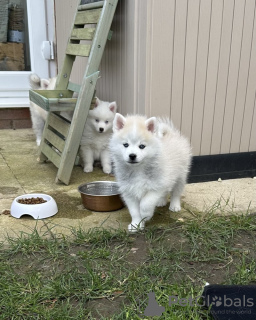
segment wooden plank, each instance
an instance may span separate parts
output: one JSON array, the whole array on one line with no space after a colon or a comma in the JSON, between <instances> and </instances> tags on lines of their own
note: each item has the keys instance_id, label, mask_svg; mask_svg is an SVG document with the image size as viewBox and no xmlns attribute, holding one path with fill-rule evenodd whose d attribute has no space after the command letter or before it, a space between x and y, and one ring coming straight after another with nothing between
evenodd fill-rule
<instances>
[{"instance_id":1,"label":"wooden plank","mask_svg":"<svg viewBox=\"0 0 256 320\"><path fill-rule=\"evenodd\" d=\"M42 98L49 99L67 98L71 98L73 94L70 90L57 90L53 89L55 90L30 90L31 92L36 94L42 96Z\"/></svg>"},{"instance_id":2,"label":"wooden plank","mask_svg":"<svg viewBox=\"0 0 256 320\"><path fill-rule=\"evenodd\" d=\"M213 119L213 124L211 146L211 154L219 154L220 152L222 135L222 131L224 115L225 106L227 89L230 57L230 46L232 35L232 27L234 7L234 1L224 1L223 11L221 39L220 50L219 65L218 70L218 79L216 92L214 112Z\"/></svg>"},{"instance_id":3,"label":"wooden plank","mask_svg":"<svg viewBox=\"0 0 256 320\"><path fill-rule=\"evenodd\" d=\"M70 132L66 140L64 151L63 150L61 161L57 175L56 180L57 181L59 180L68 185L70 178L71 174L79 147L86 120L91 104L96 84L100 72L97 72L83 80L80 94L78 98L77 105L75 109L70 127Z\"/></svg>"},{"instance_id":4,"label":"wooden plank","mask_svg":"<svg viewBox=\"0 0 256 320\"><path fill-rule=\"evenodd\" d=\"M57 152L44 142L40 144L43 146L41 148L41 152L55 165L58 169L60 165L60 156Z\"/></svg>"},{"instance_id":5,"label":"wooden plank","mask_svg":"<svg viewBox=\"0 0 256 320\"><path fill-rule=\"evenodd\" d=\"M207 66L207 75L205 91L204 108L202 127L202 137L200 149L200 155L210 155L212 137L213 119L215 102L217 82L218 80L218 75L219 55L220 51L221 29L222 22L223 2L221 1L212 1L211 20L211 25L209 37L209 50Z\"/></svg>"},{"instance_id":6,"label":"wooden plank","mask_svg":"<svg viewBox=\"0 0 256 320\"><path fill-rule=\"evenodd\" d=\"M103 7L104 3L104 1L100 1L92 3L81 5L79 5L78 8L79 11L84 10L92 9L97 8Z\"/></svg>"},{"instance_id":7,"label":"wooden plank","mask_svg":"<svg viewBox=\"0 0 256 320\"><path fill-rule=\"evenodd\" d=\"M193 111L193 116L191 136L193 151L194 156L200 155L200 151L202 128L202 123L204 103L205 91L206 80L207 72L207 63L209 44L209 39L211 11L211 0L205 0L200 2L200 14L198 36L197 54L196 71L196 79L194 92Z\"/></svg>"},{"instance_id":8,"label":"wooden plank","mask_svg":"<svg viewBox=\"0 0 256 320\"><path fill-rule=\"evenodd\" d=\"M79 93L81 86L81 85L76 84L72 82L69 82L68 85L68 90L70 90L74 92Z\"/></svg>"},{"instance_id":9,"label":"wooden plank","mask_svg":"<svg viewBox=\"0 0 256 320\"><path fill-rule=\"evenodd\" d=\"M75 20L74 25L78 25L93 24L98 23L102 10L101 8L96 8L98 9L87 10L83 12L81 11L80 13L78 10Z\"/></svg>"},{"instance_id":10,"label":"wooden plank","mask_svg":"<svg viewBox=\"0 0 256 320\"><path fill-rule=\"evenodd\" d=\"M107 39L108 40L110 41L111 40L113 35L113 31L111 30L110 29Z\"/></svg>"},{"instance_id":11,"label":"wooden plank","mask_svg":"<svg viewBox=\"0 0 256 320\"><path fill-rule=\"evenodd\" d=\"M194 91L195 85L196 60L197 52L198 29L198 25L200 4L200 0L188 1L188 14L187 18L186 39L186 49L185 58L184 77L183 100L182 116L181 121L181 131L189 140L191 136L191 129L193 110Z\"/></svg>"},{"instance_id":12,"label":"wooden plank","mask_svg":"<svg viewBox=\"0 0 256 320\"><path fill-rule=\"evenodd\" d=\"M47 111L53 110L58 111L56 110L61 111L63 110L62 106L64 105L67 107L69 103L71 107L72 106L73 109L76 103L76 99L69 97L72 97L73 92L72 92L68 90L30 90L29 95L31 101L35 103L42 108ZM59 102L59 109L52 109L52 105L57 105Z\"/></svg>"},{"instance_id":13,"label":"wooden plank","mask_svg":"<svg viewBox=\"0 0 256 320\"><path fill-rule=\"evenodd\" d=\"M55 103L51 103L49 106L49 111L54 112L74 111L74 110L76 106L77 99L76 98L70 99L69 100L75 101L73 102L63 102L64 99L57 100L59 101ZM93 99L90 110L91 108L92 110L95 106L95 99Z\"/></svg>"},{"instance_id":14,"label":"wooden plank","mask_svg":"<svg viewBox=\"0 0 256 320\"><path fill-rule=\"evenodd\" d=\"M74 28L71 33L71 40L92 40L95 32L96 28Z\"/></svg>"},{"instance_id":15,"label":"wooden plank","mask_svg":"<svg viewBox=\"0 0 256 320\"><path fill-rule=\"evenodd\" d=\"M255 90L256 86L256 72L255 74L256 66L256 20L256 8L255 1L251 0L255 4L254 13L254 18L253 35L251 48L250 53L250 64L249 69L248 82L246 94L245 108L243 118L243 122L241 135L240 142L240 152L256 151L256 136L255 132L256 124Z\"/></svg>"},{"instance_id":16,"label":"wooden plank","mask_svg":"<svg viewBox=\"0 0 256 320\"><path fill-rule=\"evenodd\" d=\"M61 152L63 151L65 145L65 141L52 131L47 128L47 129L45 133L44 138L50 142L50 144L51 144L55 147Z\"/></svg>"},{"instance_id":17,"label":"wooden plank","mask_svg":"<svg viewBox=\"0 0 256 320\"><path fill-rule=\"evenodd\" d=\"M70 55L79 56L88 57L90 53L91 47L91 45L83 44L74 44L70 43L67 45L66 54Z\"/></svg>"},{"instance_id":18,"label":"wooden plank","mask_svg":"<svg viewBox=\"0 0 256 320\"><path fill-rule=\"evenodd\" d=\"M140 58L146 63L145 70L146 75L144 79L146 90L145 98L146 113L151 115L170 116L171 94L170 88L172 81L172 68L173 46L175 11L175 0L169 0L165 1L147 1L148 12L152 12L148 18L150 19L146 26L147 32L146 54ZM130 34L130 29L124 27L121 19L118 27L123 29L121 36L121 40L127 38L132 40L132 34ZM126 69L122 69L122 82L131 83L132 76L126 77ZM130 113L129 99L122 99L124 100L121 106L126 105L126 113ZM124 68L123 57L127 57L126 51L121 57L120 68ZM162 37L158 36L163 33L163 23L165 32L168 30L168 36ZM121 17L125 10L122 8L120 13ZM163 103L157 103L160 96ZM130 3L120 1L122 5ZM124 50L124 44L119 50ZM149 30L148 25L150 25L152 29ZM120 87L120 91L123 97L123 93ZM145 112L141 111L142 115Z\"/></svg>"},{"instance_id":19,"label":"wooden plank","mask_svg":"<svg viewBox=\"0 0 256 320\"><path fill-rule=\"evenodd\" d=\"M62 118L55 114L51 112L48 117L47 125L50 126L62 134L65 138L68 136L70 125L67 121L63 120Z\"/></svg>"},{"instance_id":20,"label":"wooden plank","mask_svg":"<svg viewBox=\"0 0 256 320\"><path fill-rule=\"evenodd\" d=\"M49 101L49 103L50 107L55 104L55 105L59 104L60 106L60 112L61 110L61 105L75 105L77 100L77 98L52 98L48 99Z\"/></svg>"},{"instance_id":21,"label":"wooden plank","mask_svg":"<svg viewBox=\"0 0 256 320\"><path fill-rule=\"evenodd\" d=\"M60 101L59 103L53 104L52 103L49 107L49 111L53 112L57 112L72 111L75 109L76 103L68 103L62 104Z\"/></svg>"},{"instance_id":22,"label":"wooden plank","mask_svg":"<svg viewBox=\"0 0 256 320\"><path fill-rule=\"evenodd\" d=\"M137 113L136 106L137 103L136 98L136 91L139 86L138 85L137 73L134 71L138 69L138 62L136 59L137 54L138 32L138 20L137 15L134 14L133 19L129 19L127 16L123 17L122 15L119 17L120 23L118 30L123 30L123 33L118 36L118 42L120 42L120 48L119 46L121 60L122 62L120 67L122 78L118 80L121 82L122 86L126 90L122 90L122 95L120 103L122 107L122 112L126 114L126 111L132 113ZM122 13L129 12L138 12L138 1L120 1ZM101 74L109 74L109 64L107 58L104 53L103 60L106 63L101 64ZM101 80L98 82L104 86ZM102 67L103 64L104 70Z\"/></svg>"},{"instance_id":23,"label":"wooden plank","mask_svg":"<svg viewBox=\"0 0 256 320\"><path fill-rule=\"evenodd\" d=\"M233 123L231 137L230 152L233 153L240 152L240 141L242 133L243 120L245 108L246 98L246 94L248 82L249 71L250 63L250 59L252 40L252 33L253 29L254 17L255 1L247 0L245 4L245 9L243 27L243 33L242 37L240 63L239 69L237 89L237 94L235 106Z\"/></svg>"},{"instance_id":24,"label":"wooden plank","mask_svg":"<svg viewBox=\"0 0 256 320\"><path fill-rule=\"evenodd\" d=\"M256 124L256 111L255 113L256 107L256 96L254 102L253 106L254 110L253 111L252 119L251 130L251 134L249 142L249 151L256 151L256 136L255 132Z\"/></svg>"},{"instance_id":25,"label":"wooden plank","mask_svg":"<svg viewBox=\"0 0 256 320\"><path fill-rule=\"evenodd\" d=\"M49 103L48 99L47 99L38 92L40 90L29 90L29 97L30 101L31 101L37 105L45 110L49 110Z\"/></svg>"},{"instance_id":26,"label":"wooden plank","mask_svg":"<svg viewBox=\"0 0 256 320\"><path fill-rule=\"evenodd\" d=\"M72 68L73 64L75 60L76 56L70 55L65 55L64 61L60 72L58 75L56 82L56 89L67 89L68 84Z\"/></svg>"},{"instance_id":27,"label":"wooden plank","mask_svg":"<svg viewBox=\"0 0 256 320\"><path fill-rule=\"evenodd\" d=\"M136 63L132 65L134 65L133 72L135 76L136 82L134 82L134 89L140 88L141 92L145 92L146 88L146 84L145 77L147 65L147 48L148 32L147 28L149 24L148 17L147 18L148 12L149 2L141 1L136 2L137 7L135 7L137 27L136 26L137 31L136 52L135 57L137 54ZM145 114L145 102L146 94L141 95L139 94L134 100L136 104L136 113ZM111 65L114 73L118 71L119 62L118 55L120 54L117 48L116 51L110 51L110 56L113 56L113 61L116 61ZM116 95L115 100L118 99L117 88L110 90L114 98L113 92ZM112 86L116 83L120 81L120 79L117 79L116 76L112 76L113 79ZM121 34L120 29L115 29L113 24L113 30L118 30L119 37L121 38ZM128 78L126 81L129 82ZM106 46L109 47L109 44ZM106 73L109 74L109 71ZM106 83L103 84L106 86ZM102 80L99 82L103 82ZM128 101L125 103L129 103Z\"/></svg>"},{"instance_id":28,"label":"wooden plank","mask_svg":"<svg viewBox=\"0 0 256 320\"><path fill-rule=\"evenodd\" d=\"M245 0L235 1L235 2L232 33L231 50L230 56L229 73L227 91L224 117L221 148L221 153L230 153L230 149L232 130L236 100L237 96L237 90L239 71L241 52L242 37L244 16L245 4Z\"/></svg>"},{"instance_id":29,"label":"wooden plank","mask_svg":"<svg viewBox=\"0 0 256 320\"><path fill-rule=\"evenodd\" d=\"M185 42L186 38L186 33L187 11L187 0L180 0L176 1L175 24L174 28L175 32L174 37L174 49L172 65L173 70L172 73L171 103L171 118L175 126L180 129L181 121L181 116L183 104L183 95L184 73L184 67L186 44Z\"/></svg>"}]
</instances>

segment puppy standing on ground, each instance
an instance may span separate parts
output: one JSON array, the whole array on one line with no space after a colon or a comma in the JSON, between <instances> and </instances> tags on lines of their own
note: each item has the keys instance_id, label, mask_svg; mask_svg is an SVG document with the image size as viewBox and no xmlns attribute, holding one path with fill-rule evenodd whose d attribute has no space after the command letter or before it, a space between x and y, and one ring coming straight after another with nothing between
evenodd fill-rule
<instances>
[{"instance_id":1,"label":"puppy standing on ground","mask_svg":"<svg viewBox=\"0 0 256 320\"><path fill-rule=\"evenodd\" d=\"M37 105L31 101L30 102L30 111L33 129L36 136L36 142L38 146L40 145L44 127L48 112ZM29 77L30 84L32 89L37 90L51 90L55 88L56 81L56 77L49 79L42 79L36 74L31 74Z\"/></svg>"},{"instance_id":2,"label":"puppy standing on ground","mask_svg":"<svg viewBox=\"0 0 256 320\"><path fill-rule=\"evenodd\" d=\"M113 129L114 133L111 139L110 146L111 153L114 164L114 169L121 194L129 210L132 220L131 224L128 226L128 230L133 232L138 229L143 229L145 224L153 215L156 206L166 206L168 193L172 192L170 207L170 211L181 211L180 198L185 185L191 161L191 149L188 141L172 125L169 121L165 121L154 117L147 119L142 116L131 116L125 117L117 113L113 123Z\"/></svg>"},{"instance_id":3,"label":"puppy standing on ground","mask_svg":"<svg viewBox=\"0 0 256 320\"><path fill-rule=\"evenodd\" d=\"M84 172L93 172L93 165L95 160L100 160L104 173L110 174L112 170L110 155L109 150L109 141L112 134L112 128L114 117L116 113L117 107L116 102L111 102L111 103L102 101L97 98L96 101L95 108L89 111L80 145L80 154L82 159L84 163Z\"/></svg>"}]
</instances>

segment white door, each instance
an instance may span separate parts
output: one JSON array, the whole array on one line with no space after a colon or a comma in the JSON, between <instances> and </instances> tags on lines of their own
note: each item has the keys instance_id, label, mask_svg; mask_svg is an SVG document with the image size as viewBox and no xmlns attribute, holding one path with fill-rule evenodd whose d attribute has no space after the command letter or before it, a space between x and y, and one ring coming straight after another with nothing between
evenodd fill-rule
<instances>
[{"instance_id":1,"label":"white door","mask_svg":"<svg viewBox=\"0 0 256 320\"><path fill-rule=\"evenodd\" d=\"M10 2L8 20L7 42L0 38L0 108L29 106L29 95L28 91L30 87L28 79L31 73L36 73L42 78L48 78L55 75L56 71L56 64L54 58L53 45L55 34L54 29L54 0L15 0ZM1 21L0 23L0 32L1 30Z\"/></svg>"}]
</instances>

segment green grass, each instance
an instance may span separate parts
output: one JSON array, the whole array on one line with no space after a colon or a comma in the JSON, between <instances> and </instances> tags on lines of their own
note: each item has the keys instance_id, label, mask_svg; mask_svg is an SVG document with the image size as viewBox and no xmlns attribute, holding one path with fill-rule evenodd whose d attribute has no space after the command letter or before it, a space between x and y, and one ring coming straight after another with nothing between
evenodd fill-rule
<instances>
[{"instance_id":1,"label":"green grass","mask_svg":"<svg viewBox=\"0 0 256 320\"><path fill-rule=\"evenodd\" d=\"M256 260L255 249L256 217L248 214L226 217L215 214L215 206L204 215L196 214L193 219L172 224L160 229L156 227L148 228L143 232L133 235L121 230L109 230L97 228L86 231L79 229L72 229L72 238L55 236L50 229L42 237L36 228L29 233L23 233L17 238L7 238L7 244L1 246L0 255L0 319L57 319L185 319L203 320L211 318L207 310L195 305L182 306L178 304L169 305L170 296L176 296L180 299L190 297L194 299L201 295L205 282L227 284L248 284L256 281L255 276ZM154 292L158 304L166 308L161 317L145 317L144 311L148 303L148 292Z\"/></svg>"}]
</instances>

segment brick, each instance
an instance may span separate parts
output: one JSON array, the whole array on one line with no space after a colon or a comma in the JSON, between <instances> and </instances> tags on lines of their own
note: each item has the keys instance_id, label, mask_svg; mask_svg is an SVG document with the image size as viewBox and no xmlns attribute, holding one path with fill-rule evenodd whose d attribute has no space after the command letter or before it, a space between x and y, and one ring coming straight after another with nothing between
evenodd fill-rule
<instances>
[{"instance_id":1,"label":"brick","mask_svg":"<svg viewBox=\"0 0 256 320\"><path fill-rule=\"evenodd\" d=\"M13 129L17 129L30 128L32 127L32 123L30 119L27 119L23 120L13 120Z\"/></svg>"},{"instance_id":2,"label":"brick","mask_svg":"<svg viewBox=\"0 0 256 320\"><path fill-rule=\"evenodd\" d=\"M0 129L12 129L12 120L1 120L0 118Z\"/></svg>"},{"instance_id":3,"label":"brick","mask_svg":"<svg viewBox=\"0 0 256 320\"><path fill-rule=\"evenodd\" d=\"M15 129L26 128L30 128L33 126L32 125L29 108L0 108L0 129Z\"/></svg>"},{"instance_id":4,"label":"brick","mask_svg":"<svg viewBox=\"0 0 256 320\"><path fill-rule=\"evenodd\" d=\"M29 108L0 108L0 118L1 120L6 119L10 120L19 119L30 119L30 113Z\"/></svg>"}]
</instances>

